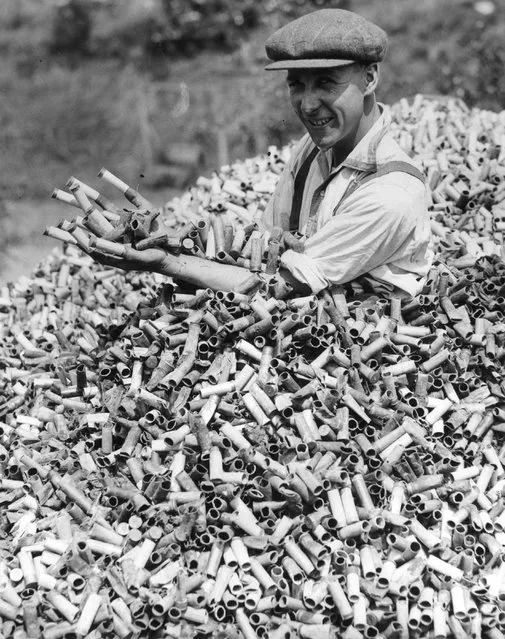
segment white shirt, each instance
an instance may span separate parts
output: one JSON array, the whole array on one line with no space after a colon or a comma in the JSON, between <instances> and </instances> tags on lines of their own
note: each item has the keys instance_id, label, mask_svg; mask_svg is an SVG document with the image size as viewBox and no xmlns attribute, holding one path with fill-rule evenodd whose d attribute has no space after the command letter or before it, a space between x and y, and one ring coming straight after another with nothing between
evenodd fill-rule
<instances>
[{"instance_id":1,"label":"white shirt","mask_svg":"<svg viewBox=\"0 0 505 639\"><path fill-rule=\"evenodd\" d=\"M382 115L340 166L331 167L332 151L319 152L312 164L306 180L300 215L299 230L304 234L311 212L315 217L315 233L306 240L304 254L288 250L281 256L281 265L289 270L297 280L309 285L315 293L332 284L344 284L364 275L372 288L380 293L387 292L414 295L420 291L433 259L433 253L429 247L430 227L426 188L418 178L404 172L397 171L369 180L341 201L351 181L391 161L403 161L415 166L412 160L398 145L388 133L390 122L389 110L381 105ZM263 222L266 227L272 227L275 221L286 230L293 196L294 179L302 163L314 147L307 133L295 147L263 216ZM330 175L334 176L321 193L318 188Z\"/></svg>"}]
</instances>

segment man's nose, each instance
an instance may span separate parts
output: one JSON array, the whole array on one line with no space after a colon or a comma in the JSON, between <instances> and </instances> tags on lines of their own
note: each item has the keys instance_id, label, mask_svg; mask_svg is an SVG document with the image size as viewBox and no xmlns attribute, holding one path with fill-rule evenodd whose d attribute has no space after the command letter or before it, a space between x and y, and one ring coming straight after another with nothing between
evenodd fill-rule
<instances>
[{"instance_id":1,"label":"man's nose","mask_svg":"<svg viewBox=\"0 0 505 639\"><path fill-rule=\"evenodd\" d=\"M310 90L306 90L303 95L301 103L301 109L304 113L309 114L314 113L319 108L320 104L320 99L316 91Z\"/></svg>"}]
</instances>

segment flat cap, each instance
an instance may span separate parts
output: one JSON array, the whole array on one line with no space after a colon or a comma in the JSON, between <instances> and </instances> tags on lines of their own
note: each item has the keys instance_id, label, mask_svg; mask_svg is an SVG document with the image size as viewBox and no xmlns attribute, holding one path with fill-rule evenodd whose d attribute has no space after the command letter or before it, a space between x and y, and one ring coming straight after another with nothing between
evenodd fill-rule
<instances>
[{"instance_id":1,"label":"flat cap","mask_svg":"<svg viewBox=\"0 0 505 639\"><path fill-rule=\"evenodd\" d=\"M271 35L265 45L267 55L273 62L264 68L268 70L276 70L298 68L312 68L335 67L358 62L370 63L381 61L385 56L388 41L386 33L378 26L353 12L341 9L322 9L308 14L290 22Z\"/></svg>"}]
</instances>

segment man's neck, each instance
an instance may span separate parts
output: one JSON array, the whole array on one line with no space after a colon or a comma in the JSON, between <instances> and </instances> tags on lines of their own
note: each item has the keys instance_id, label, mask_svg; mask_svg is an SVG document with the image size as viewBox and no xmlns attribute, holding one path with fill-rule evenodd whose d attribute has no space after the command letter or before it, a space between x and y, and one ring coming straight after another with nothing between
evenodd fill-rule
<instances>
[{"instance_id":1,"label":"man's neck","mask_svg":"<svg viewBox=\"0 0 505 639\"><path fill-rule=\"evenodd\" d=\"M334 146L332 150L332 163L333 167L337 167L343 162L370 130L380 117L381 113L380 109L375 99L375 96L370 96L371 100L365 102L364 112L357 128L353 134L348 140L343 140Z\"/></svg>"}]
</instances>

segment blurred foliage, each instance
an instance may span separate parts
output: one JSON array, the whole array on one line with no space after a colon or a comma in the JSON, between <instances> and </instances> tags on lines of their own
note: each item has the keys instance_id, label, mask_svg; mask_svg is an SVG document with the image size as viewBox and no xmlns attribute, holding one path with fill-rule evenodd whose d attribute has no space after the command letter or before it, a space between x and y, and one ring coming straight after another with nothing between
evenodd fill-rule
<instances>
[{"instance_id":1,"label":"blurred foliage","mask_svg":"<svg viewBox=\"0 0 505 639\"><path fill-rule=\"evenodd\" d=\"M90 5L86 0L67 0L69 1L56 8L52 24L51 34L49 40L49 51L53 54L69 54L73 56L83 55L89 53L89 45L92 27L92 21Z\"/></svg>"},{"instance_id":2,"label":"blurred foliage","mask_svg":"<svg viewBox=\"0 0 505 639\"><path fill-rule=\"evenodd\" d=\"M272 20L279 23L284 22L329 4L326 0L268 0L261 2L253 0L161 0L165 19L164 27L153 35L152 52L174 55L192 56L206 49L229 51L237 49L247 32L260 26L271 24ZM335 0L330 4L334 7L349 8L352 0Z\"/></svg>"},{"instance_id":3,"label":"blurred foliage","mask_svg":"<svg viewBox=\"0 0 505 639\"><path fill-rule=\"evenodd\" d=\"M395 98L421 91L447 94L454 93L472 105L478 103L489 108L501 108L504 103L505 81L502 71L505 58L505 2L478 2L471 0L404 0L400 3L393 0L256 0L70 0L53 10L52 30L48 40L49 51L69 54L90 53L96 57L113 57L134 62L140 70L150 71L159 78L167 75L173 68L165 62L197 57L206 52L230 53L242 50L246 41L256 44L255 63L262 61L264 36L291 19L322 7L336 7L355 10L375 21L389 33L391 42L382 88L383 95ZM487 5L488 11L479 11L479 5ZM18 14L14 18L19 25L21 21Z\"/></svg>"},{"instance_id":4,"label":"blurred foliage","mask_svg":"<svg viewBox=\"0 0 505 639\"><path fill-rule=\"evenodd\" d=\"M390 48L384 65L381 95L389 102L418 92L456 95L465 100L468 105L497 110L503 109L505 104L505 77L503 73L505 58L505 41L503 34L505 27L505 4L499 1L482 3L471 0L424 0L420 2L404 2L393 11L384 11L385 5L391 4L383 0L373 4L363 0L354 0L355 8L384 28L390 37ZM481 13L478 7L484 3L490 13Z\"/></svg>"},{"instance_id":5,"label":"blurred foliage","mask_svg":"<svg viewBox=\"0 0 505 639\"><path fill-rule=\"evenodd\" d=\"M4 65L0 72L0 93L9 97L0 102L0 148L5 150L2 160L2 175L0 181L0 196L14 198L33 194L49 196L54 185L62 186L72 173L92 170L93 176L104 163L113 164L132 177L141 164L140 135L137 113L137 97L141 90L140 79L133 68L119 69L116 64L85 64L71 71L61 66L54 66L42 73L26 78L17 77Z\"/></svg>"},{"instance_id":6,"label":"blurred foliage","mask_svg":"<svg viewBox=\"0 0 505 639\"><path fill-rule=\"evenodd\" d=\"M278 0L270 0L262 4L267 14L280 16L283 23L289 20L302 16L310 11L325 8L339 8L347 10L351 10L353 0L335 0L328 2L328 0L311 0L308 2L305 0L290 0L286 1Z\"/></svg>"},{"instance_id":7,"label":"blurred foliage","mask_svg":"<svg viewBox=\"0 0 505 639\"><path fill-rule=\"evenodd\" d=\"M254 0L162 0L164 19L162 27L153 36L152 45L149 52L167 55L176 55L193 56L205 49L228 51L236 49L239 45L244 32L259 26L261 15L261 4Z\"/></svg>"},{"instance_id":8,"label":"blurred foliage","mask_svg":"<svg viewBox=\"0 0 505 639\"><path fill-rule=\"evenodd\" d=\"M503 35L505 23L505 8L501 4L495 15L481 16L472 20L470 15L466 14L460 25L449 24L441 38L440 46L436 52L436 61L441 71L437 84L439 91L444 94L454 94L464 99L470 106L477 105L484 108L497 109L504 108L505 84L505 43Z\"/></svg>"},{"instance_id":9,"label":"blurred foliage","mask_svg":"<svg viewBox=\"0 0 505 639\"><path fill-rule=\"evenodd\" d=\"M111 2L100 10L101 15L108 13L109 25L97 32L94 45L101 55L112 55L130 59L134 56L139 62L143 58L169 57L170 59L196 56L204 51L232 52L240 47L244 39L254 30L269 25L278 25L287 20L329 3L325 0L266 0L262 2L257 0L156 0L145 4L127 5ZM333 0L332 5L347 8L352 0Z\"/></svg>"},{"instance_id":10,"label":"blurred foliage","mask_svg":"<svg viewBox=\"0 0 505 639\"><path fill-rule=\"evenodd\" d=\"M141 118L148 118L153 152L159 158L171 141L202 144L209 171L220 161L219 142L224 137L230 161L262 152L271 144L282 145L303 132L288 103L283 73L264 73L264 41L269 34L290 19L319 8L332 6L355 10L383 27L390 35L390 49L383 68L379 98L388 103L419 93L457 95L472 105L501 111L505 104L505 3L467 0L268 0L71 0L0 0L0 94L0 142L2 169L0 196L18 197L35 193L49 195L53 186L60 186L73 172L92 178L103 163L136 184L146 167ZM187 85L188 105L184 105L180 85ZM492 11L479 11L482 4Z\"/></svg>"}]
</instances>

